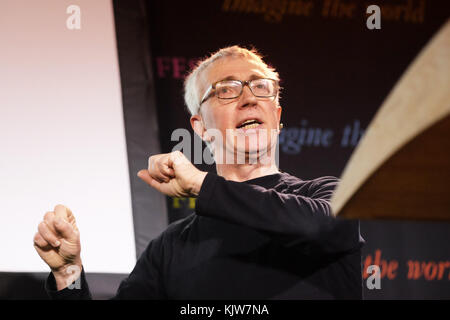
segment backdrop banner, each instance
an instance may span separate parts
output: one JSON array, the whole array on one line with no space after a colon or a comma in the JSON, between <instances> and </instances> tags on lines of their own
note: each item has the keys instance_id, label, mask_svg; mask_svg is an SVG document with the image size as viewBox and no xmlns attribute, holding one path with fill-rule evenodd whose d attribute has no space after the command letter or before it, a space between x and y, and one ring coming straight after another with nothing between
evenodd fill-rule
<instances>
[{"instance_id":1,"label":"backdrop banner","mask_svg":"<svg viewBox=\"0 0 450 320\"><path fill-rule=\"evenodd\" d=\"M190 129L189 118L183 99L183 81L187 73L197 60L223 47L237 44L257 48L280 73L282 90L281 99L283 129L280 136L280 169L304 179L310 179L325 175L340 176L347 162L375 113L404 71L432 36L446 20L450 11L448 2L425 0L368 1L350 0L286 0L282 1L240 0L197 1L195 5L187 1L178 2L162 1L148 1L152 59L154 71L160 142L163 152L170 152L180 141L171 139L173 131L178 128ZM450 298L450 225L446 223L426 223L398 221L361 221L361 232L367 243L363 251L362 263L365 271L369 265L375 264L381 267L381 288L368 289L366 284L369 274L364 272L365 298ZM167 198L169 223L194 212L195 199ZM381 8L381 29L369 29L366 24L367 19L366 8L374 3ZM199 168L210 171L215 167L200 163ZM183 150L187 155L191 150Z\"/></svg>"}]
</instances>

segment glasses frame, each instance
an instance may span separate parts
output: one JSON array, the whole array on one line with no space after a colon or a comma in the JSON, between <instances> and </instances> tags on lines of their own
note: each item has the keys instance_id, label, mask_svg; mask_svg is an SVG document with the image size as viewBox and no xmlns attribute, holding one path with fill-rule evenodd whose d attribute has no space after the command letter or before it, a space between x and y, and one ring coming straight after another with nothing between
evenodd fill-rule
<instances>
[{"instance_id":1,"label":"glasses frame","mask_svg":"<svg viewBox=\"0 0 450 320\"><path fill-rule=\"evenodd\" d=\"M237 82L241 83L241 90L238 96L231 98L220 98L217 96L218 99L224 100L228 100L235 99L241 96L243 92L245 86L248 86L251 92L255 97L260 98L272 98L277 96L279 88L279 83L277 80L270 78L258 78L254 79L245 81L237 80L220 80L215 82L211 84L205 93L199 105L200 106L206 101L214 94L211 93L216 93L216 91L212 92L211 91L215 90L218 83L227 81L232 82ZM276 88L276 92L274 95L268 96L261 96L255 95L250 85L253 81L257 81L255 80L270 80L274 82Z\"/></svg>"}]
</instances>

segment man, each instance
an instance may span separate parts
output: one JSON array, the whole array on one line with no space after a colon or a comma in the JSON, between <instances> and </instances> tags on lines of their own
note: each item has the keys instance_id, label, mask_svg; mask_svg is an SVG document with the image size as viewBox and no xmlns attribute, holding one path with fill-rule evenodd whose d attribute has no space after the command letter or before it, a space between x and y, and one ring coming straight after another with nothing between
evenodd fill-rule
<instances>
[{"instance_id":1,"label":"man","mask_svg":"<svg viewBox=\"0 0 450 320\"><path fill-rule=\"evenodd\" d=\"M138 176L152 187L171 197L197 197L196 213L170 225L165 232L151 242L138 260L132 272L121 284L115 299L244 299L307 299L362 298L361 259L360 249L363 241L359 234L358 221L344 221L332 217L329 201L337 182L337 178L327 177L306 181L279 171L276 164L276 135L280 131L279 80L278 73L266 65L256 52L234 46L222 49L198 64L187 78L185 84L185 100L191 114L191 127L209 146L216 162L217 175L200 171L180 152L150 156L148 169L139 171ZM57 205L54 211L46 214L34 239L36 250L53 271L45 284L50 297L57 299L91 299L81 260L79 233L70 209ZM81 281L79 290L67 288L77 277Z\"/></svg>"}]
</instances>

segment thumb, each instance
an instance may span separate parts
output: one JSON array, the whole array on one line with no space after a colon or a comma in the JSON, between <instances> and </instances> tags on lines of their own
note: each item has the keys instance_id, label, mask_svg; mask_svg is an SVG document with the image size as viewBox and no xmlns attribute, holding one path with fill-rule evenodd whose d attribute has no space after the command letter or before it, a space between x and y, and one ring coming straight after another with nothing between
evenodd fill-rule
<instances>
[{"instance_id":1,"label":"thumb","mask_svg":"<svg viewBox=\"0 0 450 320\"><path fill-rule=\"evenodd\" d=\"M141 169L137 174L138 177L148 184L151 185L151 181L154 180L151 178L149 173L148 170L144 169Z\"/></svg>"},{"instance_id":2,"label":"thumb","mask_svg":"<svg viewBox=\"0 0 450 320\"><path fill-rule=\"evenodd\" d=\"M76 241L78 238L76 231L76 229L68 222L59 217L55 217L54 224L56 231L61 234L62 237L68 241Z\"/></svg>"},{"instance_id":3,"label":"thumb","mask_svg":"<svg viewBox=\"0 0 450 320\"><path fill-rule=\"evenodd\" d=\"M144 170L140 170L137 175L141 179L149 185L157 190L161 192L163 192L161 189L162 183L160 183L151 177L148 171L149 170L142 169Z\"/></svg>"},{"instance_id":4,"label":"thumb","mask_svg":"<svg viewBox=\"0 0 450 320\"><path fill-rule=\"evenodd\" d=\"M78 232L78 229L76 225L76 221L74 216L70 209L64 206L64 205L59 204L54 208L55 217L60 218L65 221L71 224L73 228L77 230Z\"/></svg>"},{"instance_id":5,"label":"thumb","mask_svg":"<svg viewBox=\"0 0 450 320\"><path fill-rule=\"evenodd\" d=\"M55 211L55 229L62 234L63 237L67 239L75 239L76 235L75 231L78 232L78 227L77 229L75 218L70 209L64 206L59 204L59 205L55 206L54 213Z\"/></svg>"}]
</instances>

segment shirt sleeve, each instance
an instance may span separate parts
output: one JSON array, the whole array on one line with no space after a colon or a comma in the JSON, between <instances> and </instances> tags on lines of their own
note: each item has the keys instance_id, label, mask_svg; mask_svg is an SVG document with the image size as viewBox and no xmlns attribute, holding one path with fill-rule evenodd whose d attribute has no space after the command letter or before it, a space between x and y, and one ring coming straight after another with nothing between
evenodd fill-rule
<instances>
[{"instance_id":1,"label":"shirt sleeve","mask_svg":"<svg viewBox=\"0 0 450 320\"><path fill-rule=\"evenodd\" d=\"M55 300L91 300L92 298L86 278L84 268L83 266L80 276L72 285L65 288L61 290L57 290L56 286L56 282L53 273L50 273L45 283L45 289L50 299Z\"/></svg>"},{"instance_id":2,"label":"shirt sleeve","mask_svg":"<svg viewBox=\"0 0 450 320\"><path fill-rule=\"evenodd\" d=\"M331 213L330 199L334 188L337 183L337 179L333 182L328 179L311 186L308 196L298 194L294 192L290 193L283 193L256 185L226 180L218 175L208 173L203 183L197 200L196 213L200 215L218 218L233 223L242 225L268 233L284 245L300 250L305 253L337 254L359 249L364 244L359 232L359 222L355 220L345 220L334 217Z\"/></svg>"},{"instance_id":3,"label":"shirt sleeve","mask_svg":"<svg viewBox=\"0 0 450 320\"><path fill-rule=\"evenodd\" d=\"M166 299L162 283L163 283L160 267L162 250L160 246L160 237L150 242L146 249L141 255L136 264L133 270L127 278L122 281L115 296L111 300L144 299ZM79 278L75 282L72 289L68 287L58 291L56 288L55 278L51 272L45 283L45 289L50 298L54 300L88 300L92 299L85 273L83 268Z\"/></svg>"}]
</instances>

